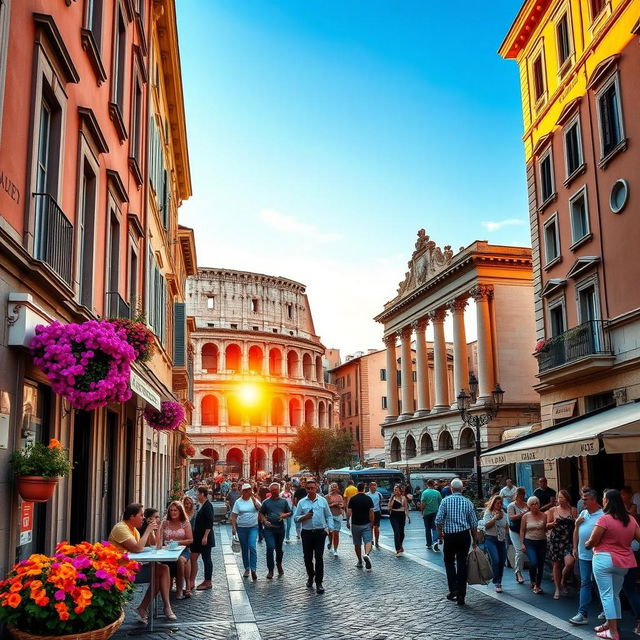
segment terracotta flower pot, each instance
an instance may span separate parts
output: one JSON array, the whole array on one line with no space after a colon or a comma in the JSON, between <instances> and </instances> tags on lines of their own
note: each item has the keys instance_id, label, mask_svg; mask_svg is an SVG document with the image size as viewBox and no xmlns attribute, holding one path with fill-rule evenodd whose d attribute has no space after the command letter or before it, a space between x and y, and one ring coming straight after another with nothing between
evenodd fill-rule
<instances>
[{"instance_id":1,"label":"terracotta flower pot","mask_svg":"<svg viewBox=\"0 0 640 640\"><path fill-rule=\"evenodd\" d=\"M58 477L50 478L39 476L17 476L17 483L19 495L26 501L33 502L46 502L51 498L58 483Z\"/></svg>"}]
</instances>

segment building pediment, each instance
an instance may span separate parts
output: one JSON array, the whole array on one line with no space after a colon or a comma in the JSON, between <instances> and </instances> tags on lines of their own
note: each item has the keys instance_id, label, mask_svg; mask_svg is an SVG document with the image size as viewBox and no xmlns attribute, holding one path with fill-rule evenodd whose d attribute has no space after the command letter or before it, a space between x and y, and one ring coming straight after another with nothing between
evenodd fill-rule
<instances>
[{"instance_id":1,"label":"building pediment","mask_svg":"<svg viewBox=\"0 0 640 640\"><path fill-rule=\"evenodd\" d=\"M449 266L454 254L449 244L442 249L427 235L424 229L420 229L417 234L418 238L415 244L415 249L408 264L408 270L403 281L399 283L398 296L402 296L424 284L431 278Z\"/></svg>"}]
</instances>

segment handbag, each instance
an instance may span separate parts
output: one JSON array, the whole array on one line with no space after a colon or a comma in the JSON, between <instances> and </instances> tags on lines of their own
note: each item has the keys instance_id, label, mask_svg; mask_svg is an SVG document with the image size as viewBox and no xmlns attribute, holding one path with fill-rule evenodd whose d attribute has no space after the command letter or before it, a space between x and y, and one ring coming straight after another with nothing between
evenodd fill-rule
<instances>
[{"instance_id":1,"label":"handbag","mask_svg":"<svg viewBox=\"0 0 640 640\"><path fill-rule=\"evenodd\" d=\"M236 534L232 538L231 544L232 552L237 553L241 552L241 547L240 542Z\"/></svg>"},{"instance_id":2,"label":"handbag","mask_svg":"<svg viewBox=\"0 0 640 640\"><path fill-rule=\"evenodd\" d=\"M493 572L491 568L491 565L485 553L477 547L471 550L468 556L468 576L467 581L469 585L479 584L486 585L493 577Z\"/></svg>"}]
</instances>

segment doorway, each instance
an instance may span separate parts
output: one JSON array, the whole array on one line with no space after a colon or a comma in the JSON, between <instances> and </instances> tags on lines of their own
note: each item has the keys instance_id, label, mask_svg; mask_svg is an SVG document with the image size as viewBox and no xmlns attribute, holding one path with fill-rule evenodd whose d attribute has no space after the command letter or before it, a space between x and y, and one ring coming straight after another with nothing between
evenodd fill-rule
<instances>
[{"instance_id":1,"label":"doorway","mask_svg":"<svg viewBox=\"0 0 640 640\"><path fill-rule=\"evenodd\" d=\"M73 458L74 466L72 474L71 487L72 491L71 497L70 543L75 544L87 540L89 528L89 498L91 446L92 412L76 411L73 430Z\"/></svg>"}]
</instances>

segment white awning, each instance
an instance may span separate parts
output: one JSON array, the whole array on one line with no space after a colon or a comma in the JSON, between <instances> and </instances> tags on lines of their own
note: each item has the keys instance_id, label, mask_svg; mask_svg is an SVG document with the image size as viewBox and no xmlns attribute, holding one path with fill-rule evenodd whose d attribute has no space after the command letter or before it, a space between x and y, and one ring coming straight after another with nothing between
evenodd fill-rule
<instances>
[{"instance_id":1,"label":"white awning","mask_svg":"<svg viewBox=\"0 0 640 640\"><path fill-rule=\"evenodd\" d=\"M529 425L509 428L504 430L502 434L502 442L525 436L532 432L538 431L540 428L540 423L534 423Z\"/></svg>"},{"instance_id":2,"label":"white awning","mask_svg":"<svg viewBox=\"0 0 640 640\"><path fill-rule=\"evenodd\" d=\"M575 421L557 428L546 429L516 442L498 447L482 455L482 465L502 465L512 463L537 461L586 455L595 455L601 450L600 438L607 453L616 453L640 451L640 403L628 403Z\"/></svg>"},{"instance_id":3,"label":"white awning","mask_svg":"<svg viewBox=\"0 0 640 640\"><path fill-rule=\"evenodd\" d=\"M434 464L439 464L442 462L474 452L476 448L472 448L448 450L436 452L438 454L434 460Z\"/></svg>"},{"instance_id":4,"label":"white awning","mask_svg":"<svg viewBox=\"0 0 640 640\"><path fill-rule=\"evenodd\" d=\"M474 451L474 448L469 448L465 449L458 449L433 451L422 455L407 459L392 462L391 464L399 466L411 466L420 465L429 462L436 462L436 463L467 454Z\"/></svg>"}]
</instances>

